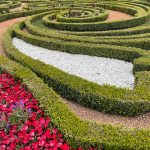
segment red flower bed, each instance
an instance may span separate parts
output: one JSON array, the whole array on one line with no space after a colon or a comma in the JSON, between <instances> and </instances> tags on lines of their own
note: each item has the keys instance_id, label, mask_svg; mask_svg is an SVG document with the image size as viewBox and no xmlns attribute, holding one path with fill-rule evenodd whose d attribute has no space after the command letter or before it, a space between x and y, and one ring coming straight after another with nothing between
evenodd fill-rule
<instances>
[{"instance_id":1,"label":"red flower bed","mask_svg":"<svg viewBox=\"0 0 150 150\"><path fill-rule=\"evenodd\" d=\"M14 77L9 74L3 72L0 76L0 150L13 150L17 149L24 150L42 150L40 149L49 150L67 150L71 149L68 144L64 141L63 136L57 128L51 123L51 119L47 116L45 116L44 112L39 108L38 103L31 93L28 91L26 89L23 85L21 85L20 81L15 81ZM78 148L78 150L80 150L83 148Z\"/></svg>"},{"instance_id":2,"label":"red flower bed","mask_svg":"<svg viewBox=\"0 0 150 150\"><path fill-rule=\"evenodd\" d=\"M4 73L0 75L0 119L1 123L0 134L0 150L7 149L11 150L19 148L22 150L36 150L40 149L51 150L56 150L59 148L63 150L65 150L69 149L69 147L67 143L63 140L63 136L62 135L58 130L58 129L53 126L52 126L50 118L44 115L44 112L40 109L36 100L32 95L32 94L25 89L25 87L23 87L19 81L15 81L14 77L6 73ZM16 117L13 112L17 110ZM11 124L13 119L14 119L15 124ZM21 115L19 114L21 111ZM11 120L8 118L12 118Z\"/></svg>"}]
</instances>

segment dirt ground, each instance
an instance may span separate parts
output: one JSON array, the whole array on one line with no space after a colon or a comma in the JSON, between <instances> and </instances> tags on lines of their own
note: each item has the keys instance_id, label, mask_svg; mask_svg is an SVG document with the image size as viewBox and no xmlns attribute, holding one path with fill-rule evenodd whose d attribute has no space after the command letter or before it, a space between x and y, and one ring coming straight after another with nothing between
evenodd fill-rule
<instances>
[{"instance_id":1,"label":"dirt ground","mask_svg":"<svg viewBox=\"0 0 150 150\"><path fill-rule=\"evenodd\" d=\"M7 21L1 22L0 23L0 53L1 55L5 55L5 54L2 44L2 37L4 33L12 24L16 23L25 19L25 17L21 17L21 18L12 19Z\"/></svg>"}]
</instances>

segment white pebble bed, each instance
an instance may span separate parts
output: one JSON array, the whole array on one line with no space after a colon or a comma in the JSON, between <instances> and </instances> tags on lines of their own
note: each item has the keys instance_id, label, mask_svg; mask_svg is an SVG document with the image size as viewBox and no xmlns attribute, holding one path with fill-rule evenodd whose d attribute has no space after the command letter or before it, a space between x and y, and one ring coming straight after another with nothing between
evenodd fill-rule
<instances>
[{"instance_id":1,"label":"white pebble bed","mask_svg":"<svg viewBox=\"0 0 150 150\"><path fill-rule=\"evenodd\" d=\"M49 64L54 66L70 74L72 74L88 80L96 83L100 85L109 84L109 85L113 85L117 87L133 89L134 87L134 76L132 72L133 64L131 63L120 60L112 59L108 58L91 56L79 54L71 54L69 53L50 50L36 46L35 46L15 37L14 39L13 37L13 43L16 48L21 52L34 59L37 59L45 63L45 64Z\"/></svg>"}]
</instances>

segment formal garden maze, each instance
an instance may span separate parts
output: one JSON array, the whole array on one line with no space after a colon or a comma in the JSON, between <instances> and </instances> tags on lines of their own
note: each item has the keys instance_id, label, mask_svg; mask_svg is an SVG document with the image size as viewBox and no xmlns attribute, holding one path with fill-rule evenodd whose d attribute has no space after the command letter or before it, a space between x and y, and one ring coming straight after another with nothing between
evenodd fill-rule
<instances>
[{"instance_id":1,"label":"formal garden maze","mask_svg":"<svg viewBox=\"0 0 150 150\"><path fill-rule=\"evenodd\" d=\"M0 150L150 150L150 46L150 0L1 0L0 3Z\"/></svg>"}]
</instances>

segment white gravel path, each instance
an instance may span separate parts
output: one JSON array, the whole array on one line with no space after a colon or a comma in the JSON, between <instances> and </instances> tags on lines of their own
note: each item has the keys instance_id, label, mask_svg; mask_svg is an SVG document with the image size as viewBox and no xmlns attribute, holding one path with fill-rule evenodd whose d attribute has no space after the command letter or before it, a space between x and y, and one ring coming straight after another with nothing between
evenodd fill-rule
<instances>
[{"instance_id":1,"label":"white gravel path","mask_svg":"<svg viewBox=\"0 0 150 150\"><path fill-rule=\"evenodd\" d=\"M128 88L133 89L134 87L134 76L132 72L133 64L131 63L119 60L106 58L102 57L97 57L85 55L73 54L45 49L38 46L35 46L23 41L23 40L17 38L13 38L13 43L16 48L21 52L33 58L33 59L37 59L47 64L50 64L70 74L72 74L94 82L101 85L106 84L114 85L117 87Z\"/></svg>"}]
</instances>

